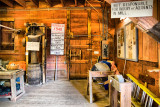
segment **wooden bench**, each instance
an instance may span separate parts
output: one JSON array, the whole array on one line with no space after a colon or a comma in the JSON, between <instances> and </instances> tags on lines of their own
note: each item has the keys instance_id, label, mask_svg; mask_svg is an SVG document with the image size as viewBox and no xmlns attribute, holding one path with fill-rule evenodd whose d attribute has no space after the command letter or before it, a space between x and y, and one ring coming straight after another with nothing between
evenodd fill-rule
<instances>
[{"instance_id":1,"label":"wooden bench","mask_svg":"<svg viewBox=\"0 0 160 107\"><path fill-rule=\"evenodd\" d=\"M0 79L10 79L11 85L11 95L7 96L0 96L0 98L10 98L12 102L13 101L17 101L15 100L20 97L25 93L24 86L24 71L22 70L9 70L7 71L0 71ZM19 77L20 77L20 90L16 91L16 78Z\"/></svg>"}]
</instances>

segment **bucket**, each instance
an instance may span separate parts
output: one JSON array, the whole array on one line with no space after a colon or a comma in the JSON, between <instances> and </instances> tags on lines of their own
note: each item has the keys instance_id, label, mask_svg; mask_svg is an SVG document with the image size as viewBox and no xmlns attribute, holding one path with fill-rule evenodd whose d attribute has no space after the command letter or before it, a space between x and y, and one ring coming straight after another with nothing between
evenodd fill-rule
<instances>
[{"instance_id":1,"label":"bucket","mask_svg":"<svg viewBox=\"0 0 160 107\"><path fill-rule=\"evenodd\" d=\"M37 85L41 83L41 71L40 64L28 64L28 75L27 73L28 79L28 84L31 85Z\"/></svg>"}]
</instances>

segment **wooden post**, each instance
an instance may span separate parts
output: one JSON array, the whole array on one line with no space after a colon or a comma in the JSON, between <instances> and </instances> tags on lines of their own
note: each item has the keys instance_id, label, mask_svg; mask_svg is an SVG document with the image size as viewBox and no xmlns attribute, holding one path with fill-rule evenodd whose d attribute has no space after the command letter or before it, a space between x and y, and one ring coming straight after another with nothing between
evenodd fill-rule
<instances>
[{"instance_id":1,"label":"wooden post","mask_svg":"<svg viewBox=\"0 0 160 107\"><path fill-rule=\"evenodd\" d=\"M110 104L112 104L109 106L113 107L117 107L118 103L118 97L117 99L118 95L117 97L118 93L118 92L114 87L110 86L110 90L111 88L110 93L110 98L113 100L110 100ZM127 106L126 105L126 107L127 107ZM128 105L128 107L129 107L129 106Z\"/></svg>"},{"instance_id":2,"label":"wooden post","mask_svg":"<svg viewBox=\"0 0 160 107\"><path fill-rule=\"evenodd\" d=\"M13 77L11 79L11 97L12 95L11 99L12 101L16 101L16 82L15 77L16 79L16 74L13 74Z\"/></svg>"},{"instance_id":3,"label":"wooden post","mask_svg":"<svg viewBox=\"0 0 160 107\"><path fill-rule=\"evenodd\" d=\"M120 99L120 107L131 107L131 90L132 84L125 83L121 85ZM116 105L116 107L117 107L117 106Z\"/></svg>"},{"instance_id":4,"label":"wooden post","mask_svg":"<svg viewBox=\"0 0 160 107\"><path fill-rule=\"evenodd\" d=\"M25 93L24 84L24 75L21 75L20 78L20 88L23 93Z\"/></svg>"},{"instance_id":5,"label":"wooden post","mask_svg":"<svg viewBox=\"0 0 160 107\"><path fill-rule=\"evenodd\" d=\"M71 34L70 29L70 10L67 10L67 34L70 38L70 32Z\"/></svg>"},{"instance_id":6,"label":"wooden post","mask_svg":"<svg viewBox=\"0 0 160 107\"><path fill-rule=\"evenodd\" d=\"M158 65L160 69L160 43L158 43ZM159 73L159 94L160 92L160 71Z\"/></svg>"},{"instance_id":7,"label":"wooden post","mask_svg":"<svg viewBox=\"0 0 160 107\"><path fill-rule=\"evenodd\" d=\"M88 10L88 38L91 38L91 10Z\"/></svg>"},{"instance_id":8,"label":"wooden post","mask_svg":"<svg viewBox=\"0 0 160 107\"><path fill-rule=\"evenodd\" d=\"M45 83L46 79L45 66L45 35L43 35L42 38L42 64L43 78L43 85ZM45 33L45 26L43 29Z\"/></svg>"},{"instance_id":9,"label":"wooden post","mask_svg":"<svg viewBox=\"0 0 160 107\"><path fill-rule=\"evenodd\" d=\"M28 76L27 78L28 70L28 58L29 52L26 48L26 54L25 52L26 56L26 83L28 83ZM28 36L26 36L26 46L28 41ZM26 31L28 31L27 29Z\"/></svg>"},{"instance_id":10,"label":"wooden post","mask_svg":"<svg viewBox=\"0 0 160 107\"><path fill-rule=\"evenodd\" d=\"M93 98L92 87L92 74L90 70L89 73L89 87L90 99L90 103L93 103L93 99L91 98Z\"/></svg>"}]
</instances>

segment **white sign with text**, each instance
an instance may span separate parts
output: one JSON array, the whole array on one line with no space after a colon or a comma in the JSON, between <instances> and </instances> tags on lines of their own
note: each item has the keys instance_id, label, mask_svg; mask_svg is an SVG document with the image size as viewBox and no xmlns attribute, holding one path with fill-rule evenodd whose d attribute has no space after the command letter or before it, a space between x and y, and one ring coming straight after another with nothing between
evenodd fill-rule
<instances>
[{"instance_id":1,"label":"white sign with text","mask_svg":"<svg viewBox=\"0 0 160 107\"><path fill-rule=\"evenodd\" d=\"M58 24L52 23L51 28L51 43L50 50L50 54L57 55L64 55L64 36L65 28L65 24Z\"/></svg>"},{"instance_id":2,"label":"white sign with text","mask_svg":"<svg viewBox=\"0 0 160 107\"><path fill-rule=\"evenodd\" d=\"M141 17L152 16L153 12L152 14L153 10L153 0L147 0L145 1L137 1L125 2L111 3L111 18L115 18L130 17Z\"/></svg>"}]
</instances>

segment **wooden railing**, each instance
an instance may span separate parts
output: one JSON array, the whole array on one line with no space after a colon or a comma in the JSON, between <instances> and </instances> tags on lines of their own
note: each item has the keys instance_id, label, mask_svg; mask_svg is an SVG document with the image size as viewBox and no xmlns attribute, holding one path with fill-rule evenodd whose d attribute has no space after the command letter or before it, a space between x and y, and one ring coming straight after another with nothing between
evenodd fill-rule
<instances>
[{"instance_id":1,"label":"wooden railing","mask_svg":"<svg viewBox=\"0 0 160 107\"><path fill-rule=\"evenodd\" d=\"M128 78L131 82L133 82L132 98L132 106L139 107L152 107L153 101L157 103L159 106L157 107L160 107L160 98L159 98L154 94L146 87L143 85L136 79L131 75L129 74L127 74ZM142 90L142 95L140 95L140 90Z\"/></svg>"}]
</instances>

